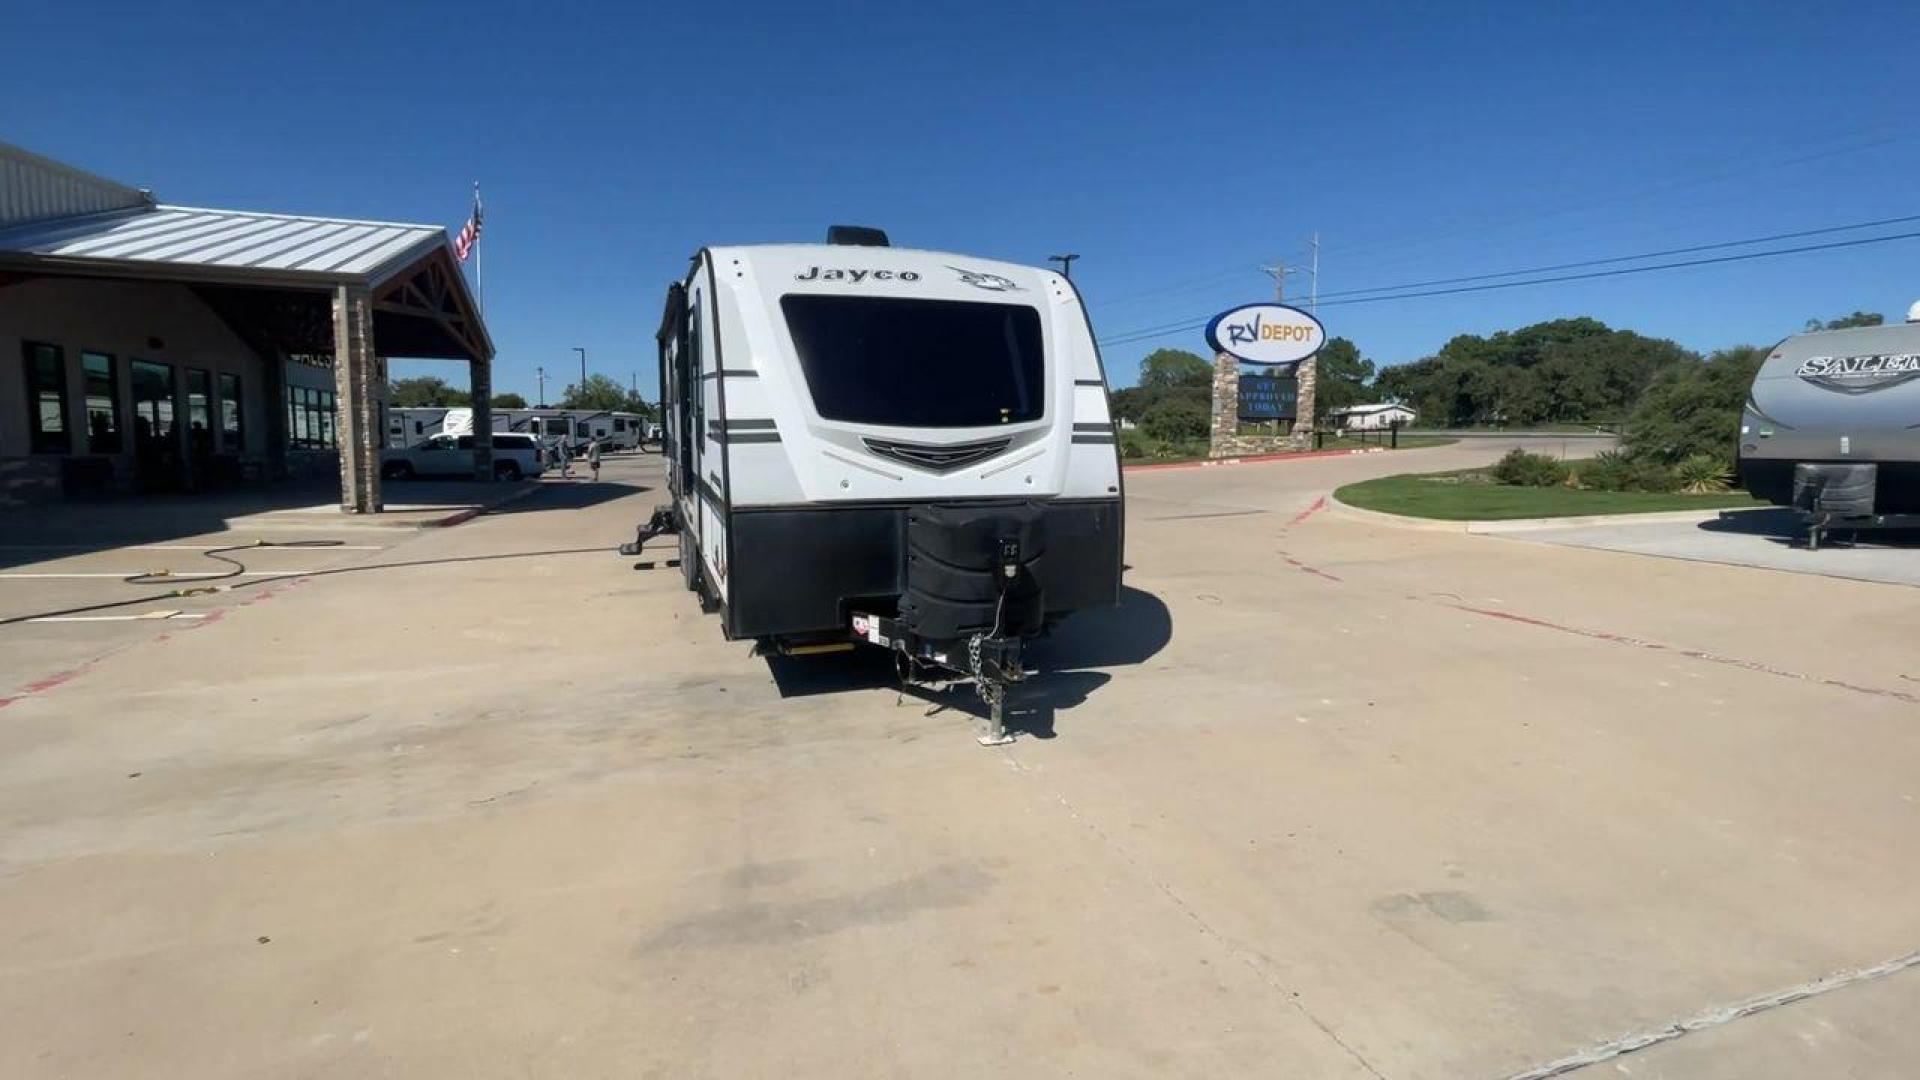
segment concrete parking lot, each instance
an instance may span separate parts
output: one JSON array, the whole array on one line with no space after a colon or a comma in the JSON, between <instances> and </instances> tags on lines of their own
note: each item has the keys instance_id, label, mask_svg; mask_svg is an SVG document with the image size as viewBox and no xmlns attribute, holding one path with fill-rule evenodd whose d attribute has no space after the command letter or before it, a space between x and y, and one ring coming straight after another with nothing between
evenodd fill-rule
<instances>
[{"instance_id":1,"label":"concrete parking lot","mask_svg":"<svg viewBox=\"0 0 1920 1080\"><path fill-rule=\"evenodd\" d=\"M856 657L772 665L725 641L669 569L637 571L610 551L661 496L654 459L614 461L601 484L545 482L534 496L450 530L299 530L354 546L262 555L257 568L312 571L262 588L168 602L196 620L0 625L0 1075L17 1076L1374 1076L1908 1076L1917 1054L1920 862L1920 618L1907 587L1366 523L1327 512L1326 493L1354 479L1491 462L1510 440L1386 454L1129 474L1127 598L1118 611L1077 616L1040 648L1013 747L975 747L963 696L929 706ZM125 591L111 579L0 579L9 613ZM8 564L139 570L148 556L116 549Z\"/></svg>"},{"instance_id":2,"label":"concrete parking lot","mask_svg":"<svg viewBox=\"0 0 1920 1080\"><path fill-rule=\"evenodd\" d=\"M1687 560L1920 587L1920 530L1871 530L1832 536L1817 550L1809 550L1798 513L1788 508L1769 507L1716 514L1699 514L1692 520L1635 521L1628 519L1604 523L1518 530L1508 534L1516 539Z\"/></svg>"}]
</instances>

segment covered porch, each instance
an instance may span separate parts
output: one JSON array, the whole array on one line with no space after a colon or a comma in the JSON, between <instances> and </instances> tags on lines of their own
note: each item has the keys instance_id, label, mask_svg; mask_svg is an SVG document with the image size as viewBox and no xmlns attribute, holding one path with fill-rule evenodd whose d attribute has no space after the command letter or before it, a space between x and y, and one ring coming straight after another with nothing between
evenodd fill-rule
<instances>
[{"instance_id":1,"label":"covered porch","mask_svg":"<svg viewBox=\"0 0 1920 1080\"><path fill-rule=\"evenodd\" d=\"M0 460L42 476L104 475L111 478L182 477L196 491L227 475L278 479L299 473L297 458L320 459L337 448L341 510L356 514L380 513L387 357L464 360L470 365L475 431L491 431L491 342L441 227L173 207L145 202L124 209L42 220L0 229L0 371L20 364L20 376L0 381L0 408L26 424L0 423ZM481 440L474 450L475 479L492 480L491 447ZM24 399L10 409L5 397L24 391Z\"/></svg>"}]
</instances>

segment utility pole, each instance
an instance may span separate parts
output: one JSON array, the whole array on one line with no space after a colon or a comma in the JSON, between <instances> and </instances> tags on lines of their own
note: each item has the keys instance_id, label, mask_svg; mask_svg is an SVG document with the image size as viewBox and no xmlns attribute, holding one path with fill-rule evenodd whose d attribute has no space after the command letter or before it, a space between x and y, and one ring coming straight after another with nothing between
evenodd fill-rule
<instances>
[{"instance_id":1,"label":"utility pole","mask_svg":"<svg viewBox=\"0 0 1920 1080\"><path fill-rule=\"evenodd\" d=\"M1057 262L1061 264L1063 277L1070 280L1071 274L1071 265L1073 261L1080 257L1077 253L1060 254L1048 256L1048 262Z\"/></svg>"},{"instance_id":2,"label":"utility pole","mask_svg":"<svg viewBox=\"0 0 1920 1080\"><path fill-rule=\"evenodd\" d=\"M586 391L587 367L587 353L584 347L574 347L573 350L579 354L581 375L579 385L579 393L584 397Z\"/></svg>"},{"instance_id":3,"label":"utility pole","mask_svg":"<svg viewBox=\"0 0 1920 1080\"><path fill-rule=\"evenodd\" d=\"M546 378L543 366L536 366L536 376L539 389L538 393L539 399L539 408L546 408L544 388Z\"/></svg>"},{"instance_id":4,"label":"utility pole","mask_svg":"<svg viewBox=\"0 0 1920 1080\"><path fill-rule=\"evenodd\" d=\"M1320 244L1317 231L1312 234L1311 245L1311 267L1310 271L1311 279L1310 294L1308 306L1310 312L1317 310L1318 272Z\"/></svg>"},{"instance_id":5,"label":"utility pole","mask_svg":"<svg viewBox=\"0 0 1920 1080\"><path fill-rule=\"evenodd\" d=\"M1298 268L1289 268L1283 260L1271 266L1260 267L1262 270L1274 278L1276 287L1276 300L1280 303L1285 303L1285 279L1288 274L1300 272Z\"/></svg>"}]
</instances>

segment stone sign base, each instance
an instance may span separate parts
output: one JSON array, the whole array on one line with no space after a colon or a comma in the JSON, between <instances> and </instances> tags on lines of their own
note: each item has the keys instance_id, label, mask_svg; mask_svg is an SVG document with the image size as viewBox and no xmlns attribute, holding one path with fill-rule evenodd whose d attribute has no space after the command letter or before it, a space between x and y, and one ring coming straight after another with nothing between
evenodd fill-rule
<instances>
[{"instance_id":1,"label":"stone sign base","mask_svg":"<svg viewBox=\"0 0 1920 1080\"><path fill-rule=\"evenodd\" d=\"M1296 421L1293 432L1288 435L1240 435L1239 430L1239 384L1238 361L1233 355L1222 352L1216 355L1214 377L1209 457L1216 458L1312 449L1311 419L1304 423ZM1313 358L1299 364L1296 375L1298 387L1298 413L1304 417L1313 417L1317 362Z\"/></svg>"}]
</instances>

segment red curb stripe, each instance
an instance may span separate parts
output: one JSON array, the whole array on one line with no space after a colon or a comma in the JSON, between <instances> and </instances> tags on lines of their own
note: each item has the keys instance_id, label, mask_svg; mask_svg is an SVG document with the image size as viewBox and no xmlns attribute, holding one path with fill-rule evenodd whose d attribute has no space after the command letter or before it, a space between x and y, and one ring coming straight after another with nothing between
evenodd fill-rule
<instances>
[{"instance_id":1,"label":"red curb stripe","mask_svg":"<svg viewBox=\"0 0 1920 1080\"><path fill-rule=\"evenodd\" d=\"M1272 453L1196 461L1151 464L1122 465L1124 471L1135 472L1212 467L1281 461L1291 461L1382 452L1377 450L1351 449Z\"/></svg>"}]
</instances>

